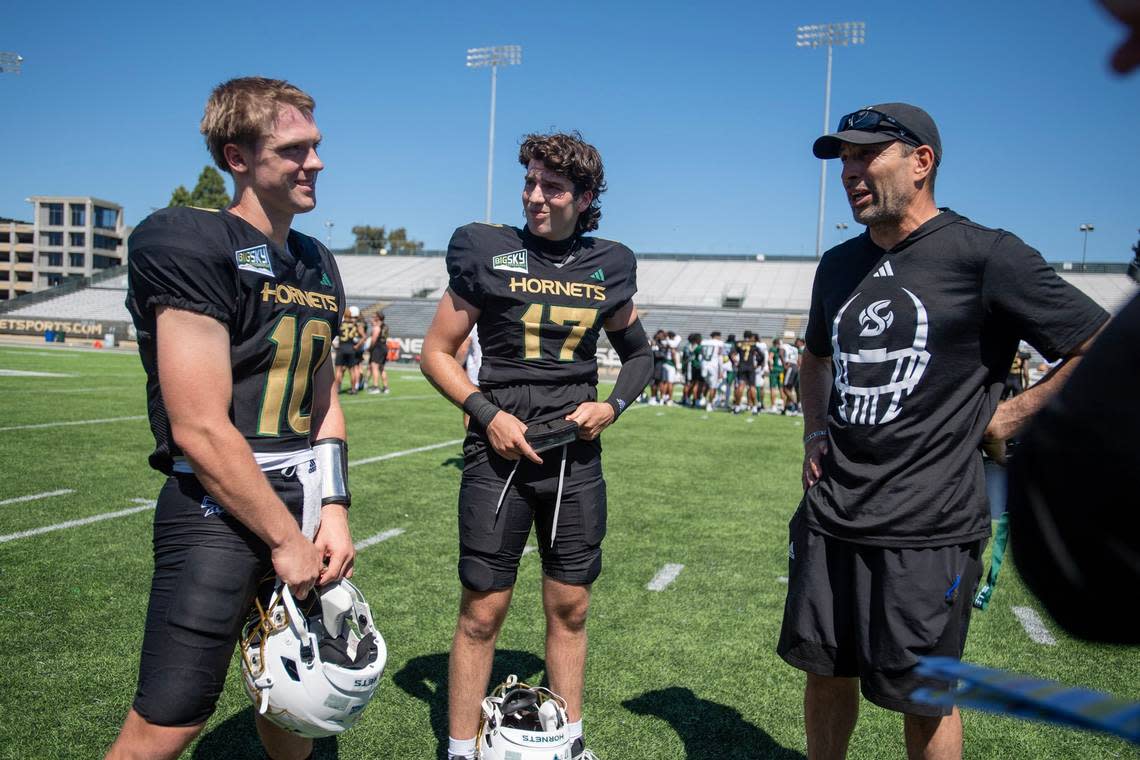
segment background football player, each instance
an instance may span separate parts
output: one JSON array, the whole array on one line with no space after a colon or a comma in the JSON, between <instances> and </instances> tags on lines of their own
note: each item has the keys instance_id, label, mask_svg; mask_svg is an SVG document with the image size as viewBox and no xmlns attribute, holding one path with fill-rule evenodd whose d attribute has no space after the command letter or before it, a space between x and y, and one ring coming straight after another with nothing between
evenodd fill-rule
<instances>
[{"instance_id":1,"label":"background football player","mask_svg":"<svg viewBox=\"0 0 1140 760\"><path fill-rule=\"evenodd\" d=\"M201 128L215 162L235 179L234 205L219 212L173 207L151 214L131 235L128 306L138 332L140 354L147 376L148 413L156 444L149 463L169 476L158 498L154 524L155 565L135 699L108 758L175 758L196 737L215 708L242 625L261 581L277 576L300 598L315 586L350 576L355 554L347 522L348 493L344 478L345 428L327 355L346 300L334 259L318 241L289 229L294 215L315 208L316 179L323 166L316 150L321 138L313 118L314 100L285 81L244 77L221 84L210 94ZM312 752L312 741L287 732L258 717L257 729L270 758L305 758Z\"/></svg>"},{"instance_id":2,"label":"background football player","mask_svg":"<svg viewBox=\"0 0 1140 760\"><path fill-rule=\"evenodd\" d=\"M473 758L482 702L489 681L496 638L507 613L518 565L533 522L536 526L543 569L542 593L546 617L546 668L551 688L567 701L574 758L588 757L581 726L590 588L601 570L601 544L606 528L606 497L598 436L635 399L649 380L653 361L634 303L636 262L631 251L620 243L584 236L599 225L599 196L606 188L599 152L575 134L528 135L520 147L519 160L526 170L522 196L525 228L472 223L455 231L446 256L450 282L423 344L423 373L448 398L471 415L459 501L461 606L451 652L449 679L449 758ZM605 403L597 402L596 342L603 327L623 362L614 390ZM578 439L539 456L526 439L527 428L565 419L578 424ZM477 322L483 355L478 389L468 378L454 356Z\"/></svg>"}]
</instances>

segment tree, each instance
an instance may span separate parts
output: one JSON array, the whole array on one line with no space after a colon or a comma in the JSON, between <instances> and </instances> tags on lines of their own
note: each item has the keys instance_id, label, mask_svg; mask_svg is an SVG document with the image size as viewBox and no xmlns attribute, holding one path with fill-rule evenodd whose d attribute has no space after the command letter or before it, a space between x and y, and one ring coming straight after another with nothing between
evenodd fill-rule
<instances>
[{"instance_id":1,"label":"tree","mask_svg":"<svg viewBox=\"0 0 1140 760\"><path fill-rule=\"evenodd\" d=\"M179 206L184 207L193 205L191 201L191 196L188 190L183 185L179 185L173 192L168 206Z\"/></svg>"},{"instance_id":2,"label":"tree","mask_svg":"<svg viewBox=\"0 0 1140 760\"><path fill-rule=\"evenodd\" d=\"M405 228L401 227L393 230L388 234L388 246L392 254L411 254L423 249L423 242L409 239Z\"/></svg>"},{"instance_id":3,"label":"tree","mask_svg":"<svg viewBox=\"0 0 1140 760\"><path fill-rule=\"evenodd\" d=\"M207 165L202 171L192 192L188 192L184 185L179 185L173 192L168 206L190 206L202 208L219 209L228 206L231 202L230 196L226 192L224 179L214 167Z\"/></svg>"},{"instance_id":4,"label":"tree","mask_svg":"<svg viewBox=\"0 0 1140 760\"><path fill-rule=\"evenodd\" d=\"M387 247L387 239L385 227L377 227L358 225L350 229L356 237L355 248L356 253L365 253L378 254Z\"/></svg>"},{"instance_id":5,"label":"tree","mask_svg":"<svg viewBox=\"0 0 1140 760\"><path fill-rule=\"evenodd\" d=\"M226 190L224 180L221 175L214 167L206 165L199 176L197 184L191 194L192 205L201 208L219 209L227 207L231 203L231 199Z\"/></svg>"}]
</instances>

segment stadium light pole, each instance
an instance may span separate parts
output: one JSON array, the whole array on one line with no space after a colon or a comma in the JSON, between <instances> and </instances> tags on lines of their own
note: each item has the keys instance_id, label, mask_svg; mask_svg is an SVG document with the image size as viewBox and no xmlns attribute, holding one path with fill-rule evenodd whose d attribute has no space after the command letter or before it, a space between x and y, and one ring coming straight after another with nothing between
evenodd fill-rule
<instances>
[{"instance_id":1,"label":"stadium light pole","mask_svg":"<svg viewBox=\"0 0 1140 760\"><path fill-rule=\"evenodd\" d=\"M14 52L0 51L0 73L20 73L23 57Z\"/></svg>"},{"instance_id":2,"label":"stadium light pole","mask_svg":"<svg viewBox=\"0 0 1140 760\"><path fill-rule=\"evenodd\" d=\"M487 191L485 221L491 223L492 198L493 158L495 124L497 67L522 64L522 48L518 44L467 49L466 67L474 69L491 67L491 95L487 182Z\"/></svg>"},{"instance_id":3,"label":"stadium light pole","mask_svg":"<svg viewBox=\"0 0 1140 760\"><path fill-rule=\"evenodd\" d=\"M1082 262L1082 272L1085 271L1085 262L1086 258L1088 233L1095 230L1094 225L1086 223L1080 225L1078 229L1083 233Z\"/></svg>"},{"instance_id":4,"label":"stadium light pole","mask_svg":"<svg viewBox=\"0 0 1140 760\"><path fill-rule=\"evenodd\" d=\"M326 241L326 246L331 252L332 242L332 231L335 224L332 220L327 220L322 224L327 228Z\"/></svg>"},{"instance_id":5,"label":"stadium light pole","mask_svg":"<svg viewBox=\"0 0 1140 760\"><path fill-rule=\"evenodd\" d=\"M796 28L796 46L814 48L822 46L827 47L827 62L825 86L825 104L823 126L823 133L828 134L830 115L830 103L833 47L861 44L865 43L865 21L804 25ZM821 161L820 187L817 228L816 259L821 258L822 248L824 218L826 173L827 161Z\"/></svg>"},{"instance_id":6,"label":"stadium light pole","mask_svg":"<svg viewBox=\"0 0 1140 760\"><path fill-rule=\"evenodd\" d=\"M841 239L845 239L846 231L849 225L844 222L840 222L836 224L836 228L839 232Z\"/></svg>"}]
</instances>

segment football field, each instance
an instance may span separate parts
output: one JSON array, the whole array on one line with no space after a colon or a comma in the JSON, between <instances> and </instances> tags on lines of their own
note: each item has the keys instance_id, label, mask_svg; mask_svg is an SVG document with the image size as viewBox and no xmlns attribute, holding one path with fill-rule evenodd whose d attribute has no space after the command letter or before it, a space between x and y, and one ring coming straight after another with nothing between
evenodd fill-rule
<instances>
[{"instance_id":1,"label":"football field","mask_svg":"<svg viewBox=\"0 0 1140 760\"><path fill-rule=\"evenodd\" d=\"M601 760L794 758L803 756L802 676L775 655L786 585L786 525L800 497L801 418L734 415L641 405L628 411L603 437L609 498L609 529L590 616L585 721L588 741ZM0 625L6 661L0 672L0 758L96 758L109 746L132 699L150 577L153 501L164 478L145 464L153 442L145 417L144 376L136 353L0 344ZM366 595L389 649L389 662L378 692L357 727L338 738L317 741L316 758L436 759L446 744L446 659L458 603L456 512L462 430L460 412L441 399L415 369L392 368L390 396L341 396L348 422L353 535L359 546L354 580ZM965 660L1099 689L1140 701L1140 658L1135 650L1091 645L1069 638L1046 616L1007 563L989 610L974 614ZM964 715L966 758L1137 758L1137 749L1113 738L966 711ZM539 554L530 551L522 561L512 609L500 639L493 675L496 682L512 672L534 684L543 678ZM218 709L187 758L261 758L236 658ZM901 717L863 702L850 757L901 757ZM1121 625L1128 625L1136 597L1121 600Z\"/></svg>"}]
</instances>

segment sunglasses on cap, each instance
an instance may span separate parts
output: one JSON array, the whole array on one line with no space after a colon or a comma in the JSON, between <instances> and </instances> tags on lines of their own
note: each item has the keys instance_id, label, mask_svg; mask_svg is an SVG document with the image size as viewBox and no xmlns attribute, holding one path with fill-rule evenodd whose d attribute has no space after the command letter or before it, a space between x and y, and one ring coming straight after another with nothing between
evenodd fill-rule
<instances>
[{"instance_id":1,"label":"sunglasses on cap","mask_svg":"<svg viewBox=\"0 0 1140 760\"><path fill-rule=\"evenodd\" d=\"M923 145L923 141L896 119L888 115L874 110L865 109L845 115L841 118L839 123L838 132L853 130L872 132L890 132L897 133L902 140L915 146Z\"/></svg>"}]
</instances>

